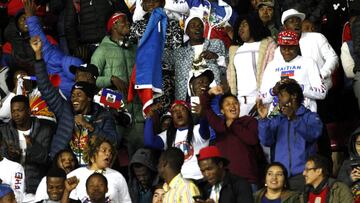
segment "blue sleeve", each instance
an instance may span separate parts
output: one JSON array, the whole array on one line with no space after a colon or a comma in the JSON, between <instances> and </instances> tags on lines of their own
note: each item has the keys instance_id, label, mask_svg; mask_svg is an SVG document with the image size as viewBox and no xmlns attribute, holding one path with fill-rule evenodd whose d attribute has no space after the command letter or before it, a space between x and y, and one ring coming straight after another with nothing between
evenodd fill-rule
<instances>
[{"instance_id":1,"label":"blue sleeve","mask_svg":"<svg viewBox=\"0 0 360 203\"><path fill-rule=\"evenodd\" d=\"M322 122L317 113L311 112L310 112L301 117L299 117L294 121L296 132L297 132L308 142L314 142L321 136L322 132L323 126Z\"/></svg>"},{"instance_id":2,"label":"blue sleeve","mask_svg":"<svg viewBox=\"0 0 360 203\"><path fill-rule=\"evenodd\" d=\"M165 145L162 139L157 135L156 136L153 130L153 122L151 118L147 118L145 121L144 132L144 147L147 147L153 149L163 150Z\"/></svg>"},{"instance_id":3,"label":"blue sleeve","mask_svg":"<svg viewBox=\"0 0 360 203\"><path fill-rule=\"evenodd\" d=\"M57 127L56 132L51 142L50 155L53 158L57 152L67 147L72 135L74 124L74 118L72 110L69 103L61 96L58 89L57 89L51 84L46 71L45 63L41 60L42 61L36 61L35 66L35 72L37 79L38 88L43 98L51 111L55 114L57 121L58 126Z\"/></svg>"},{"instance_id":4,"label":"blue sleeve","mask_svg":"<svg viewBox=\"0 0 360 203\"><path fill-rule=\"evenodd\" d=\"M210 138L210 135L209 124L206 118L200 118L199 123L200 124L199 133L202 138L206 140Z\"/></svg>"},{"instance_id":5,"label":"blue sleeve","mask_svg":"<svg viewBox=\"0 0 360 203\"><path fill-rule=\"evenodd\" d=\"M267 118L258 120L258 130L260 142L262 145L270 147L271 146L275 143L276 140L275 140L278 127L279 123L278 121L279 121L278 117L273 117L275 118L269 119Z\"/></svg>"},{"instance_id":6,"label":"blue sleeve","mask_svg":"<svg viewBox=\"0 0 360 203\"><path fill-rule=\"evenodd\" d=\"M41 27L38 17L34 16L31 16L26 19L26 23L28 27L29 31L30 37L39 36L42 42L42 51L44 55L44 58L46 58L45 55L46 55L46 51L51 48L52 45L51 44L48 40L46 36ZM45 60L46 62L46 59Z\"/></svg>"},{"instance_id":7,"label":"blue sleeve","mask_svg":"<svg viewBox=\"0 0 360 203\"><path fill-rule=\"evenodd\" d=\"M118 135L115 128L115 123L111 113L108 111L106 111L102 113L97 117L103 117L100 119L104 119L99 123L95 121L93 124L94 130L91 134L95 134L96 135L105 137L111 141L113 143L117 144L118 137L117 139L117 137ZM101 108L103 107L98 107Z\"/></svg>"}]
</instances>

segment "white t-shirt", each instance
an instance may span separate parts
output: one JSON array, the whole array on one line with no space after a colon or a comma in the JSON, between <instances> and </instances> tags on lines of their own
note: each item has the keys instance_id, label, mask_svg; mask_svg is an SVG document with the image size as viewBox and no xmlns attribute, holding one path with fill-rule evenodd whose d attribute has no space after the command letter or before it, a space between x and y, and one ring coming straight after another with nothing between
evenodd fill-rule
<instances>
[{"instance_id":1,"label":"white t-shirt","mask_svg":"<svg viewBox=\"0 0 360 203\"><path fill-rule=\"evenodd\" d=\"M303 32L299 41L300 48L302 56L312 58L315 62L320 71L321 76L324 80L324 83L328 91L332 87L332 83L331 76L335 69L338 65L339 60L337 54L329 43L325 36L320 33L314 32ZM279 46L275 51L274 56L274 60L282 57Z\"/></svg>"},{"instance_id":2,"label":"white t-shirt","mask_svg":"<svg viewBox=\"0 0 360 203\"><path fill-rule=\"evenodd\" d=\"M20 162L23 166L25 162L26 152L27 146L25 137L24 135L28 136L29 134L30 136L31 129L25 131L17 130L18 131L19 139L19 143L21 151L21 158Z\"/></svg>"},{"instance_id":3,"label":"white t-shirt","mask_svg":"<svg viewBox=\"0 0 360 203\"><path fill-rule=\"evenodd\" d=\"M196 45L192 46L192 47L194 51L194 60L198 60L198 59L200 55L203 51L203 44L199 44L201 45Z\"/></svg>"},{"instance_id":4,"label":"white t-shirt","mask_svg":"<svg viewBox=\"0 0 360 203\"><path fill-rule=\"evenodd\" d=\"M105 197L109 198L113 203L131 203L130 194L129 196L128 187L126 181L122 175L118 171L108 168L102 174L107 178L108 184L108 192ZM75 176L79 179L79 183L77 187L70 193L70 198L75 200L79 200L83 202L89 198L86 191L86 181L89 176L95 172L94 170L91 170L86 167L81 167L69 173L66 178L69 178Z\"/></svg>"},{"instance_id":5,"label":"white t-shirt","mask_svg":"<svg viewBox=\"0 0 360 203\"><path fill-rule=\"evenodd\" d=\"M0 120L2 120L4 122L9 122L9 121L11 117L11 100L15 95L15 94L11 92L2 100L2 104L0 108Z\"/></svg>"},{"instance_id":6,"label":"white t-shirt","mask_svg":"<svg viewBox=\"0 0 360 203\"><path fill-rule=\"evenodd\" d=\"M37 188L35 196L35 202L39 202L40 201L49 199L49 197L47 193L46 177L47 176L43 177Z\"/></svg>"},{"instance_id":7,"label":"white t-shirt","mask_svg":"<svg viewBox=\"0 0 360 203\"><path fill-rule=\"evenodd\" d=\"M11 161L5 158L2 158L4 159L0 161L0 178L2 181L2 183L10 185L13 190L14 191L17 202L22 202L25 189L25 181L24 170L22 166L19 163Z\"/></svg>"},{"instance_id":8,"label":"white t-shirt","mask_svg":"<svg viewBox=\"0 0 360 203\"><path fill-rule=\"evenodd\" d=\"M188 131L187 129L181 130L177 130L173 147L176 147L180 149L184 152L185 157L185 161L182 167L181 173L185 179L193 179L198 180L202 178L203 178L202 174L198 165L198 163L196 155L199 153L200 149L201 149L209 145L209 140L206 140L201 137L199 132L200 126L199 124L194 126L193 131L193 139L191 144L187 143L186 140ZM166 136L167 131L165 131L160 134L159 135L163 141L164 143L164 149L168 148L167 147L166 142L167 134Z\"/></svg>"},{"instance_id":9,"label":"white t-shirt","mask_svg":"<svg viewBox=\"0 0 360 203\"><path fill-rule=\"evenodd\" d=\"M316 112L317 108L315 99L324 99L326 95L326 88L321 78L319 70L315 62L310 58L298 56L289 62L285 62L284 60L274 60L268 64L265 70L260 90L262 98L264 103L269 103L273 102L273 97L270 93L275 85L280 80L282 76L286 76L290 78L294 79L302 86L305 99L304 100L304 106L314 112Z\"/></svg>"},{"instance_id":10,"label":"white t-shirt","mask_svg":"<svg viewBox=\"0 0 360 203\"><path fill-rule=\"evenodd\" d=\"M239 98L243 96L257 96L257 82L256 78L257 70L256 72L260 45L260 42L254 42L252 43L245 43L237 49L234 58L234 66L236 70L237 82L237 88L238 92L237 93Z\"/></svg>"}]
</instances>

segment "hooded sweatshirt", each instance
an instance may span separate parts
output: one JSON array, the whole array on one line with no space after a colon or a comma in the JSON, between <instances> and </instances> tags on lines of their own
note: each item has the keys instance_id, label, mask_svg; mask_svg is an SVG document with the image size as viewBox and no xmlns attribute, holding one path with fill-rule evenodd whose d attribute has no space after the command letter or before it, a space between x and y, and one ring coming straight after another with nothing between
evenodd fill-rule
<instances>
[{"instance_id":1,"label":"hooded sweatshirt","mask_svg":"<svg viewBox=\"0 0 360 203\"><path fill-rule=\"evenodd\" d=\"M132 158L129 165L129 185L128 183L129 191L132 202L145 203L151 203L153 193L150 187L148 190L140 191L142 190L142 186L141 185L137 179L132 169L133 169L133 165L136 163L141 164L148 168L152 173L154 175L152 181L152 185L150 186L154 186L159 183L159 178L157 174L156 160L154 152L150 149L140 148L135 153L132 157Z\"/></svg>"},{"instance_id":2,"label":"hooded sweatshirt","mask_svg":"<svg viewBox=\"0 0 360 203\"><path fill-rule=\"evenodd\" d=\"M356 150L355 144L357 138L360 134L360 127L358 127L351 135L349 141L348 149L349 151L349 158L343 162L343 164L340 169L338 176L338 180L342 181L350 187L354 196L354 200L357 201L355 202L360 201L360 182L359 180L354 182L351 178L350 176L353 166L357 166L360 167L360 156Z\"/></svg>"}]
</instances>

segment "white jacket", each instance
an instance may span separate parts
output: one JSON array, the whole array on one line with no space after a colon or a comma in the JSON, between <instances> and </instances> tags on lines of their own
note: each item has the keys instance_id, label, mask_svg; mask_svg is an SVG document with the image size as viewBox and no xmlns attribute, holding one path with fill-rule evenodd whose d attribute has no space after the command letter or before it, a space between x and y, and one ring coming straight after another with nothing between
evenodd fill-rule
<instances>
[{"instance_id":1,"label":"white jacket","mask_svg":"<svg viewBox=\"0 0 360 203\"><path fill-rule=\"evenodd\" d=\"M275 85L280 80L282 76L287 76L290 78L294 79L301 85L303 89L304 98L304 106L310 109L311 111L316 112L317 108L315 99L324 99L326 95L327 91L320 76L319 70L315 62L310 58L305 57L301 56L298 56L290 62L286 62L282 59L273 60L273 61L269 63L265 70L260 90L261 97L264 103L273 103L272 89Z\"/></svg>"},{"instance_id":2,"label":"white jacket","mask_svg":"<svg viewBox=\"0 0 360 203\"><path fill-rule=\"evenodd\" d=\"M342 44L341 51L341 56L340 54L341 61L343 68L345 74L347 78L351 78L351 79L355 77L355 75L353 71L355 64L355 63L351 55L347 42L345 42Z\"/></svg>"}]
</instances>

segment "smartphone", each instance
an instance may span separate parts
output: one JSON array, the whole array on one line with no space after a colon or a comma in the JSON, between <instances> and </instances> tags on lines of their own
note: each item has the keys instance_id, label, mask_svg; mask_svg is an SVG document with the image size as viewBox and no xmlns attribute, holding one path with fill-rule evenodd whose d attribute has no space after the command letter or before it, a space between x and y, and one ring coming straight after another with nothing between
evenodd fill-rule
<instances>
[{"instance_id":1,"label":"smartphone","mask_svg":"<svg viewBox=\"0 0 360 203\"><path fill-rule=\"evenodd\" d=\"M196 106L193 104L200 104L200 98L197 96L192 96L190 99L191 106ZM197 112L194 112L192 109L192 113L195 113Z\"/></svg>"},{"instance_id":2,"label":"smartphone","mask_svg":"<svg viewBox=\"0 0 360 203\"><path fill-rule=\"evenodd\" d=\"M199 195L197 196L193 196L194 201L197 202L202 201L206 201L202 198L203 197Z\"/></svg>"}]
</instances>

